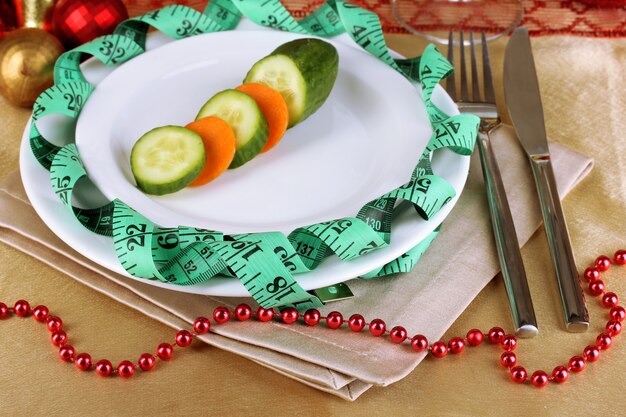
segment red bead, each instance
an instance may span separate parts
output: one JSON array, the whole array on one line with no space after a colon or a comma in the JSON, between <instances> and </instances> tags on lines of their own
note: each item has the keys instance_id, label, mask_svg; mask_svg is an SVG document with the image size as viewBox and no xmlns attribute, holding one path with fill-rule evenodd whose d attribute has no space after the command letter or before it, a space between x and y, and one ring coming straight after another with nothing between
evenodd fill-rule
<instances>
[{"instance_id":1,"label":"red bead","mask_svg":"<svg viewBox=\"0 0 626 417\"><path fill-rule=\"evenodd\" d=\"M602 299L602 303L604 307L609 308L615 307L618 303L619 302L618 297L615 293L611 292L608 292L603 295Z\"/></svg>"},{"instance_id":2,"label":"red bead","mask_svg":"<svg viewBox=\"0 0 626 417\"><path fill-rule=\"evenodd\" d=\"M549 380L548 374L545 372L541 370L536 370L532 375L531 380L534 386L541 388L546 386Z\"/></svg>"},{"instance_id":3,"label":"red bead","mask_svg":"<svg viewBox=\"0 0 626 417\"><path fill-rule=\"evenodd\" d=\"M314 326L318 324L321 316L319 311L315 309L309 309L304 313L303 318L305 323L309 326Z\"/></svg>"},{"instance_id":4,"label":"red bead","mask_svg":"<svg viewBox=\"0 0 626 417\"><path fill-rule=\"evenodd\" d=\"M594 362L598 360L600 356L600 351L598 347L594 345L589 345L584 348L583 352L583 356L586 361L590 362Z\"/></svg>"},{"instance_id":5,"label":"red bead","mask_svg":"<svg viewBox=\"0 0 626 417\"><path fill-rule=\"evenodd\" d=\"M359 314L354 314L348 319L348 324L351 330L355 332L360 332L365 326L365 320L363 316Z\"/></svg>"},{"instance_id":6,"label":"red bead","mask_svg":"<svg viewBox=\"0 0 626 417\"><path fill-rule=\"evenodd\" d=\"M449 341L448 346L450 353L455 354L461 353L464 349L465 345L465 343L463 339L459 337L454 337Z\"/></svg>"},{"instance_id":7,"label":"red bead","mask_svg":"<svg viewBox=\"0 0 626 417\"><path fill-rule=\"evenodd\" d=\"M281 316L283 323L287 324L291 324L297 321L299 317L299 313L296 309L292 307L288 307L281 311Z\"/></svg>"},{"instance_id":8,"label":"red bead","mask_svg":"<svg viewBox=\"0 0 626 417\"><path fill-rule=\"evenodd\" d=\"M567 380L569 376L569 372L566 367L562 366L558 366L556 367L555 367L552 373L555 382L559 383L563 383Z\"/></svg>"},{"instance_id":9,"label":"red bead","mask_svg":"<svg viewBox=\"0 0 626 417\"><path fill-rule=\"evenodd\" d=\"M626 317L626 309L623 308L625 307L620 306L616 306L611 309L609 314L610 314L611 319L616 320L622 322Z\"/></svg>"},{"instance_id":10,"label":"red bead","mask_svg":"<svg viewBox=\"0 0 626 417\"><path fill-rule=\"evenodd\" d=\"M606 327L607 333L612 336L614 336L620 334L622 330L622 325L620 321L615 320L611 320L607 323Z\"/></svg>"},{"instance_id":11,"label":"red bead","mask_svg":"<svg viewBox=\"0 0 626 417\"><path fill-rule=\"evenodd\" d=\"M208 318L204 317L197 317L194 322L193 325L194 331L198 334L206 334L210 329L210 321Z\"/></svg>"},{"instance_id":12,"label":"red bead","mask_svg":"<svg viewBox=\"0 0 626 417\"><path fill-rule=\"evenodd\" d=\"M612 337L607 333L601 333L596 339L596 345L602 350L606 350L610 348L612 344Z\"/></svg>"},{"instance_id":13,"label":"red bead","mask_svg":"<svg viewBox=\"0 0 626 417\"><path fill-rule=\"evenodd\" d=\"M61 330L57 331L56 331L51 334L51 341L53 345L60 347L64 346L67 342L67 335L65 331Z\"/></svg>"},{"instance_id":14,"label":"red bead","mask_svg":"<svg viewBox=\"0 0 626 417\"><path fill-rule=\"evenodd\" d=\"M33 316L36 321L43 322L46 320L49 315L49 309L45 306L41 305L37 305L33 310Z\"/></svg>"},{"instance_id":15,"label":"red bead","mask_svg":"<svg viewBox=\"0 0 626 417\"><path fill-rule=\"evenodd\" d=\"M418 352L425 351L428 347L428 341L426 337L422 335L419 334L414 336L411 340L411 345L414 350Z\"/></svg>"},{"instance_id":16,"label":"red bead","mask_svg":"<svg viewBox=\"0 0 626 417\"><path fill-rule=\"evenodd\" d=\"M157 351L157 355L160 359L164 360L168 360L172 358L173 352L173 347L171 344L167 343L162 343L158 346Z\"/></svg>"},{"instance_id":17,"label":"red bead","mask_svg":"<svg viewBox=\"0 0 626 417\"><path fill-rule=\"evenodd\" d=\"M434 357L441 358L445 357L448 351L447 346L442 342L439 341L432 344L431 351Z\"/></svg>"},{"instance_id":18,"label":"red bead","mask_svg":"<svg viewBox=\"0 0 626 417\"><path fill-rule=\"evenodd\" d=\"M527 372L526 372L525 368L524 368L520 366L516 366L510 369L510 375L513 381L517 383L522 383L526 380L527 376Z\"/></svg>"},{"instance_id":19,"label":"red bead","mask_svg":"<svg viewBox=\"0 0 626 417\"><path fill-rule=\"evenodd\" d=\"M67 362L72 362L74 358L75 353L75 349L70 345L63 345L59 350L59 355L61 359Z\"/></svg>"},{"instance_id":20,"label":"red bead","mask_svg":"<svg viewBox=\"0 0 626 417\"><path fill-rule=\"evenodd\" d=\"M580 372L584 370L586 366L586 364L584 358L580 356L573 356L569 361L569 367L571 371L576 372Z\"/></svg>"},{"instance_id":21,"label":"red bead","mask_svg":"<svg viewBox=\"0 0 626 417\"><path fill-rule=\"evenodd\" d=\"M507 368L511 368L516 365L517 361L517 357L516 357L515 353L507 351L502 354L500 358L500 361L503 366Z\"/></svg>"},{"instance_id":22,"label":"red bead","mask_svg":"<svg viewBox=\"0 0 626 417\"><path fill-rule=\"evenodd\" d=\"M339 328L343 323L343 318L342 314L336 311L333 311L328 314L326 318L326 323L328 328L335 329Z\"/></svg>"},{"instance_id":23,"label":"red bead","mask_svg":"<svg viewBox=\"0 0 626 417\"><path fill-rule=\"evenodd\" d=\"M82 353L78 355L77 355L75 359L75 364L77 368L83 371L88 371L91 367L92 363L92 359L90 355L87 353Z\"/></svg>"},{"instance_id":24,"label":"red bead","mask_svg":"<svg viewBox=\"0 0 626 417\"><path fill-rule=\"evenodd\" d=\"M236 319L240 321L244 321L248 320L251 316L252 315L252 311L250 306L246 304L240 304L236 307L235 311L235 315Z\"/></svg>"},{"instance_id":25,"label":"red bead","mask_svg":"<svg viewBox=\"0 0 626 417\"><path fill-rule=\"evenodd\" d=\"M586 281L591 282L595 281L599 279L601 275L598 269L594 266L585 269L583 276L584 277Z\"/></svg>"},{"instance_id":26,"label":"red bead","mask_svg":"<svg viewBox=\"0 0 626 417\"><path fill-rule=\"evenodd\" d=\"M31 311L31 309L30 305L27 301L23 300L18 300L14 305L13 309L16 315L20 317L25 317L29 315Z\"/></svg>"},{"instance_id":27,"label":"red bead","mask_svg":"<svg viewBox=\"0 0 626 417\"><path fill-rule=\"evenodd\" d=\"M8 314L8 306L4 303L0 303L0 319L4 319Z\"/></svg>"},{"instance_id":28,"label":"red bead","mask_svg":"<svg viewBox=\"0 0 626 417\"><path fill-rule=\"evenodd\" d=\"M502 340L501 344L504 350L509 351L511 351L515 349L517 345L517 338L514 336L509 334L505 336Z\"/></svg>"},{"instance_id":29,"label":"red bead","mask_svg":"<svg viewBox=\"0 0 626 417\"><path fill-rule=\"evenodd\" d=\"M133 363L129 361L126 360L119 363L117 369L119 375L124 378L129 378L133 376L135 372L135 367Z\"/></svg>"},{"instance_id":30,"label":"red bead","mask_svg":"<svg viewBox=\"0 0 626 417\"><path fill-rule=\"evenodd\" d=\"M380 319L375 319L370 322L369 327L370 333L375 336L378 337L385 333L386 327L386 325L384 321Z\"/></svg>"},{"instance_id":31,"label":"red bead","mask_svg":"<svg viewBox=\"0 0 626 417\"><path fill-rule=\"evenodd\" d=\"M154 367L155 363L155 358L152 354L146 353L144 353L139 357L138 362L139 367L144 371L149 371Z\"/></svg>"},{"instance_id":32,"label":"red bead","mask_svg":"<svg viewBox=\"0 0 626 417\"><path fill-rule=\"evenodd\" d=\"M602 272L606 271L610 268L611 264L612 263L610 258L604 255L600 255L602 256L598 256L595 262L595 265L598 270Z\"/></svg>"},{"instance_id":33,"label":"red bead","mask_svg":"<svg viewBox=\"0 0 626 417\"><path fill-rule=\"evenodd\" d=\"M614 255L614 260L616 264L621 265L626 265L626 250L621 249L621 250L616 251Z\"/></svg>"},{"instance_id":34,"label":"red bead","mask_svg":"<svg viewBox=\"0 0 626 417\"><path fill-rule=\"evenodd\" d=\"M490 342L494 344L501 343L505 335L505 333L503 329L499 327L494 327L489 330L488 335Z\"/></svg>"},{"instance_id":35,"label":"red bead","mask_svg":"<svg viewBox=\"0 0 626 417\"><path fill-rule=\"evenodd\" d=\"M476 329L471 329L467 334L466 336L467 342L469 346L476 346L480 345L483 341L484 337L483 333L480 330Z\"/></svg>"},{"instance_id":36,"label":"red bead","mask_svg":"<svg viewBox=\"0 0 626 417\"><path fill-rule=\"evenodd\" d=\"M98 361L95 366L96 372L101 376L109 376L111 373L113 369L112 364L111 362L105 359Z\"/></svg>"},{"instance_id":37,"label":"red bead","mask_svg":"<svg viewBox=\"0 0 626 417\"><path fill-rule=\"evenodd\" d=\"M216 323L221 324L228 322L230 318L230 312L227 308L223 306L220 306L215 308L213 313L213 317Z\"/></svg>"},{"instance_id":38,"label":"red bead","mask_svg":"<svg viewBox=\"0 0 626 417\"><path fill-rule=\"evenodd\" d=\"M54 332L62 329L63 324L62 320L58 317L54 316L49 316L46 320L46 325L49 331Z\"/></svg>"},{"instance_id":39,"label":"red bead","mask_svg":"<svg viewBox=\"0 0 626 417\"><path fill-rule=\"evenodd\" d=\"M176 335L176 344L181 347L186 347L190 345L192 341L193 337L191 333L189 331L185 330L179 330Z\"/></svg>"},{"instance_id":40,"label":"red bead","mask_svg":"<svg viewBox=\"0 0 626 417\"><path fill-rule=\"evenodd\" d=\"M395 343L401 343L405 341L407 337L407 332L405 328L401 326L396 326L392 328L390 332L390 336L391 340Z\"/></svg>"},{"instance_id":41,"label":"red bead","mask_svg":"<svg viewBox=\"0 0 626 417\"><path fill-rule=\"evenodd\" d=\"M262 322L267 322L273 319L274 315L275 314L273 309L266 309L262 307L259 307L257 311L257 318Z\"/></svg>"},{"instance_id":42,"label":"red bead","mask_svg":"<svg viewBox=\"0 0 626 417\"><path fill-rule=\"evenodd\" d=\"M605 286L604 282L599 279L589 283L589 290L590 294L594 296L598 296L602 294L604 292Z\"/></svg>"}]
</instances>

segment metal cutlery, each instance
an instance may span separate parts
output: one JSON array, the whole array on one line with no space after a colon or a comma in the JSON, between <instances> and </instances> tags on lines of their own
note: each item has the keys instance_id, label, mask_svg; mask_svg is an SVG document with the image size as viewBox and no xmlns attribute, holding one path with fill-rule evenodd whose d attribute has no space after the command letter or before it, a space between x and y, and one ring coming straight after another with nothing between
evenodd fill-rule
<instances>
[{"instance_id":1,"label":"metal cutlery","mask_svg":"<svg viewBox=\"0 0 626 417\"><path fill-rule=\"evenodd\" d=\"M529 158L541 205L544 223L560 293L567 330L574 332L582 332L588 328L589 320L582 290L563 213L558 194L547 141L541 99L530 42L527 29L519 26L514 32L506 48L504 70L504 89L507 107L519 139Z\"/></svg>"},{"instance_id":2,"label":"metal cutlery","mask_svg":"<svg viewBox=\"0 0 626 417\"><path fill-rule=\"evenodd\" d=\"M457 105L461 113L473 114L480 117L480 122L477 146L478 147L487 194L494 236L507 294L517 335L523 337L532 337L539 332L515 229L500 172L491 144L490 133L500 125L500 120L496 106L488 48L484 33L481 33L484 99L481 99L474 36L470 33L470 42L472 94L470 99L465 58L464 36L462 31L459 36L461 91L460 100L457 96L454 74L447 78L446 90ZM454 36L450 31L448 46L448 60L454 64Z\"/></svg>"}]
</instances>

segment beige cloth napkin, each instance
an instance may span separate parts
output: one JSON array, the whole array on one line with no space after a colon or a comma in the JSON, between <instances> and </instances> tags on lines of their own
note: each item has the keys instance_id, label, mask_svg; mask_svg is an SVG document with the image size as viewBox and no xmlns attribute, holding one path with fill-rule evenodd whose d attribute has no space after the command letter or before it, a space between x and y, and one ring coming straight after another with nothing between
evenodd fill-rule
<instances>
[{"instance_id":1,"label":"beige cloth napkin","mask_svg":"<svg viewBox=\"0 0 626 417\"><path fill-rule=\"evenodd\" d=\"M486 284L497 274L499 267L492 235L479 160L474 154L466 187L458 203L444 224L441 232L413 272L371 280L353 280L348 283L355 295L352 299L328 304L322 311L340 310L346 317L358 311L368 319L381 318L391 327L400 324L406 327L410 335L422 332L431 342L438 339ZM322 326L307 328L298 325L266 324L251 321L212 327L212 333L201 338L205 342L248 358L260 364L306 384L350 400L355 399L373 385L388 385L404 377L416 367L425 355L414 353L408 345L397 346L386 340L355 334L346 329L331 331ZM187 327L199 315L210 315L215 306L223 304L232 307L249 299L220 298L186 294L162 289L112 273L79 255L56 237L42 222L28 202L18 173L13 173L0 187L0 240L26 252L83 283L172 327ZM494 148L498 157L521 244L526 242L541 223L539 206L527 161L510 127L504 125L494 136ZM560 193L563 197L592 169L592 160L561 145L550 144ZM499 323L511 319L502 317Z\"/></svg>"}]
</instances>

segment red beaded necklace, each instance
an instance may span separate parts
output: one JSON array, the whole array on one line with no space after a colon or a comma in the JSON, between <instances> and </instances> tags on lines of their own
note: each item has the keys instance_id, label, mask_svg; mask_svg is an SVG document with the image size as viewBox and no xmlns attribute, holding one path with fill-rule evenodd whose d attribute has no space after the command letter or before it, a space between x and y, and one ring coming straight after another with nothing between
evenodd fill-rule
<instances>
[{"instance_id":1,"label":"red beaded necklace","mask_svg":"<svg viewBox=\"0 0 626 417\"><path fill-rule=\"evenodd\" d=\"M481 344L486 337L493 344L500 344L505 351L500 358L500 362L509 372L512 380L517 383L531 382L535 387L545 387L549 382L562 383L568 379L570 372L578 373L585 369L587 362L594 362L599 359L601 351L611 348L613 338L622 331L622 323L626 318L626 309L618 304L618 296L612 292L606 292L604 282L600 279L601 273L607 271L613 263L626 266L626 250L621 249L614 253L613 260L606 256L599 256L593 265L585 269L583 276L588 283L588 292L595 297L601 296L601 304L610 310L605 332L599 334L594 343L585 347L582 354L571 357L566 366L560 365L554 368L551 375L542 370L534 371L529 379L528 373L524 367L517 365L517 357L513 351L517 345L517 338L498 327L494 327L484 334L478 329L471 329L464 337L453 337L446 343L439 341L429 344L425 336L418 334L409 339L405 328L397 325L388 331L383 320L375 319L367 323L362 315L354 314L347 320L336 310L323 317L318 310L309 310L302 314L292 307L277 313L272 309L259 308L255 313L247 304L240 304L232 312L224 306L216 307L213 313L213 321L220 325L229 321L233 316L238 321L245 321L255 316L258 321L265 322L276 319L286 324L291 324L301 319L307 326L314 326L324 319L328 328L336 329L346 323L352 331L359 332L367 326L372 336L379 337L387 333L391 342L399 344L409 341L410 346L417 352L427 351L437 358L445 357L448 353L457 354L463 351L466 345L473 347ZM208 333L212 322L206 317L197 317L193 324L193 332L186 330L178 330L174 343L160 343L155 354L143 353L135 363L127 360L121 361L115 369L109 360L104 359L97 361L94 366L92 358L88 353L76 354L75 348L67 343L68 337L63 328L63 321L57 316L50 315L49 310L45 305L39 305L32 309L27 301L19 300L11 308L0 301L0 320L10 316L26 317L32 313L35 320L44 323L51 332L51 342L59 348L59 355L62 360L74 363L79 370L86 371L95 368L96 373L102 376L118 375L125 378L132 377L136 370L149 371L153 369L157 357L162 360L169 360L173 357L174 346L185 347L190 345L194 336Z\"/></svg>"}]
</instances>

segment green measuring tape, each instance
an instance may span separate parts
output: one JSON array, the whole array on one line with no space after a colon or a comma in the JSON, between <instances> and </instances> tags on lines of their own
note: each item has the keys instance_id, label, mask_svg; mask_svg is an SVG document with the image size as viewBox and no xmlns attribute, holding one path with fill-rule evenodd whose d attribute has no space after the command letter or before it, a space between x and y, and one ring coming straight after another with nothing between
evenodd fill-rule
<instances>
[{"instance_id":1,"label":"green measuring tape","mask_svg":"<svg viewBox=\"0 0 626 417\"><path fill-rule=\"evenodd\" d=\"M34 105L29 136L34 157L49 171L54 192L84 227L95 233L111 237L118 259L127 272L137 277L180 285L191 285L203 282L219 274L237 278L262 307L294 306L300 310L322 306L321 301L298 284L294 276L314 269L331 253L346 262L389 245L392 237L392 214L399 200L409 201L422 218L429 219L454 197L455 191L447 181L434 173L430 162L433 152L444 147L462 155L471 155L478 128L478 118L468 115L448 116L432 103L431 98L435 86L452 71L452 67L433 45L428 46L421 57L410 59L394 59L387 48L379 20L375 13L338 0L330 0L301 21L295 20L279 1L211 0L203 13L181 5L168 6L125 21L119 25L114 34L101 37L61 55L55 66L55 85L41 94ZM295 33L331 37L346 32L357 44L411 80L421 83L424 101L433 129L433 135L407 183L368 203L354 216L301 227L286 236L279 232L226 235L220 232L181 226L177 228L161 228L118 199L98 208L83 209L72 206L72 194L78 181L87 175L75 145L56 146L43 137L37 127L37 121L49 114L62 114L76 120L94 88L85 78L79 65L84 55L94 56L108 66L120 65L145 51L147 35L151 27L177 39L213 32L235 29L243 15L257 24ZM439 227L417 246L393 261L361 278L370 278L411 270L438 233Z\"/></svg>"}]
</instances>

